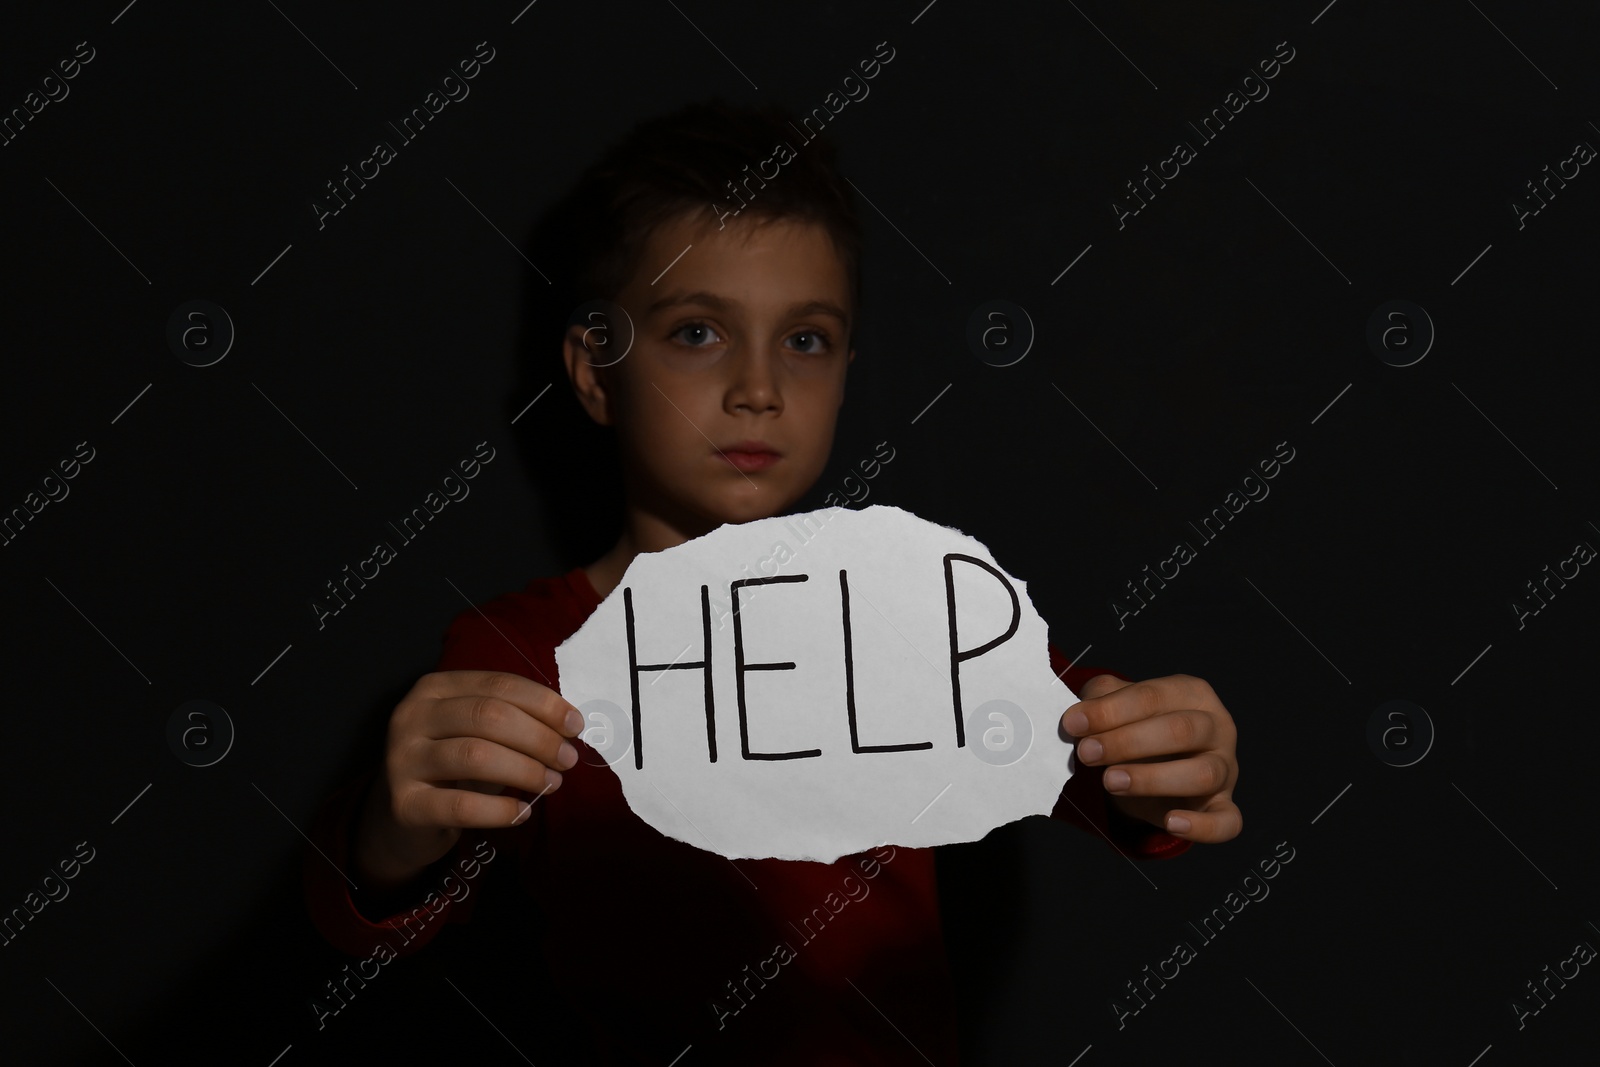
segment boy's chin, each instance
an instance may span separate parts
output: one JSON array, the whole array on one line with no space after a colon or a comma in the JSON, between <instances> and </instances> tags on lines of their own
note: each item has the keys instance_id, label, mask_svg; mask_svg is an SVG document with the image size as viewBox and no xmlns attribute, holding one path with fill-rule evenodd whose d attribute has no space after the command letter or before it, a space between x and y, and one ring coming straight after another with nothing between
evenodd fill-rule
<instances>
[{"instance_id":1,"label":"boy's chin","mask_svg":"<svg viewBox=\"0 0 1600 1067\"><path fill-rule=\"evenodd\" d=\"M778 515L783 512L786 501L776 494L761 494L740 500L721 500L716 502L708 517L714 527L726 524L740 524Z\"/></svg>"}]
</instances>

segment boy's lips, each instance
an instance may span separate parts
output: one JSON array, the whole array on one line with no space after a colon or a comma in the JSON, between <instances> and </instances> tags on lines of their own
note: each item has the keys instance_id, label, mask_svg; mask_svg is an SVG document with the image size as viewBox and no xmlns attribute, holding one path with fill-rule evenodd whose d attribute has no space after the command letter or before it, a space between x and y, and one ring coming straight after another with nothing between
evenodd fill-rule
<instances>
[{"instance_id":1,"label":"boy's lips","mask_svg":"<svg viewBox=\"0 0 1600 1067\"><path fill-rule=\"evenodd\" d=\"M745 439L717 449L719 457L739 470L745 472L761 470L777 462L781 457L781 453L767 443L753 439Z\"/></svg>"}]
</instances>

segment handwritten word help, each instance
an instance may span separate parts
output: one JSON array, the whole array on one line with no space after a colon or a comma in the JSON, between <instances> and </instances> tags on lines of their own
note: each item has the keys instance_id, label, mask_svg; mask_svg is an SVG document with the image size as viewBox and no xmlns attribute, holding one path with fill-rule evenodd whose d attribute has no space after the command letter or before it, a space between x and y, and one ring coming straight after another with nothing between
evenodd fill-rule
<instances>
[{"instance_id":1,"label":"handwritten word help","mask_svg":"<svg viewBox=\"0 0 1600 1067\"><path fill-rule=\"evenodd\" d=\"M877 505L858 511L834 509L788 573L742 579L734 568L784 533L781 517L727 525L675 548L637 556L612 594L556 652L560 690L597 728L581 736L618 775L632 810L667 836L734 858L776 857L827 862L886 843L918 847L980 838L996 826L1051 809L1068 777L1072 742L1059 731L1060 716L1077 699L1049 668L1046 623L1031 606L1024 583L1005 573L978 540L894 507ZM712 632L713 589L734 602L733 632Z\"/></svg>"}]
</instances>

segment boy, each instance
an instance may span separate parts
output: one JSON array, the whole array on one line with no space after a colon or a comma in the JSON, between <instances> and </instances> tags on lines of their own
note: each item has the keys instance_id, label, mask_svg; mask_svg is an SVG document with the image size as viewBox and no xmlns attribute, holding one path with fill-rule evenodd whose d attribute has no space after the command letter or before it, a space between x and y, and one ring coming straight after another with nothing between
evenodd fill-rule
<instances>
[{"instance_id":1,"label":"boy","mask_svg":"<svg viewBox=\"0 0 1600 1067\"><path fill-rule=\"evenodd\" d=\"M460 614L449 627L440 661L393 710L383 766L342 790L323 810L303 867L309 906L317 926L336 947L383 962L414 951L477 906L472 882L484 863L512 866L530 905L517 917L552 963L529 981L528 998L583 1063L692 1062L955 1064L954 1008L938 915L932 850L886 846L830 864L727 859L660 835L629 811L615 776L580 738L582 716L559 695L553 651L615 587L635 554L666 549L725 524L784 513L819 479L828 458L844 389L859 295L860 226L826 141L804 142L765 183L743 171L798 138L783 113L700 105L641 125L584 176L577 227L589 243L573 270L582 294L622 307L634 330L625 356L613 349L626 330L568 327L562 355L574 394L591 420L614 429L622 462L626 522L614 547L595 561ZM1068 663L1052 645L1052 666L1084 701L1063 719L1084 766L1068 781L1054 815L1100 833L1128 856L1167 856L1239 833L1233 721L1203 680L1181 675L1141 682ZM360 886L352 897L338 867ZM740 200L727 195L743 174Z\"/></svg>"}]
</instances>

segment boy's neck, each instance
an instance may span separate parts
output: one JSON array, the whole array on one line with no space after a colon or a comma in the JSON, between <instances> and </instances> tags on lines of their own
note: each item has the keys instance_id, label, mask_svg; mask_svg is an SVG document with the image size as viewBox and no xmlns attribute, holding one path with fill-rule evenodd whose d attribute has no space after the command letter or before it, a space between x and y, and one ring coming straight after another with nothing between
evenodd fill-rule
<instances>
[{"instance_id":1,"label":"boy's neck","mask_svg":"<svg viewBox=\"0 0 1600 1067\"><path fill-rule=\"evenodd\" d=\"M622 539L609 551L594 562L583 568L591 584L601 600L605 599L617 586L636 552L625 548L628 534L624 534Z\"/></svg>"},{"instance_id":2,"label":"boy's neck","mask_svg":"<svg viewBox=\"0 0 1600 1067\"><path fill-rule=\"evenodd\" d=\"M602 601L617 587L632 560L641 552L661 551L684 543L702 532L687 533L657 516L630 510L623 531L617 542L606 554L582 569Z\"/></svg>"}]
</instances>

